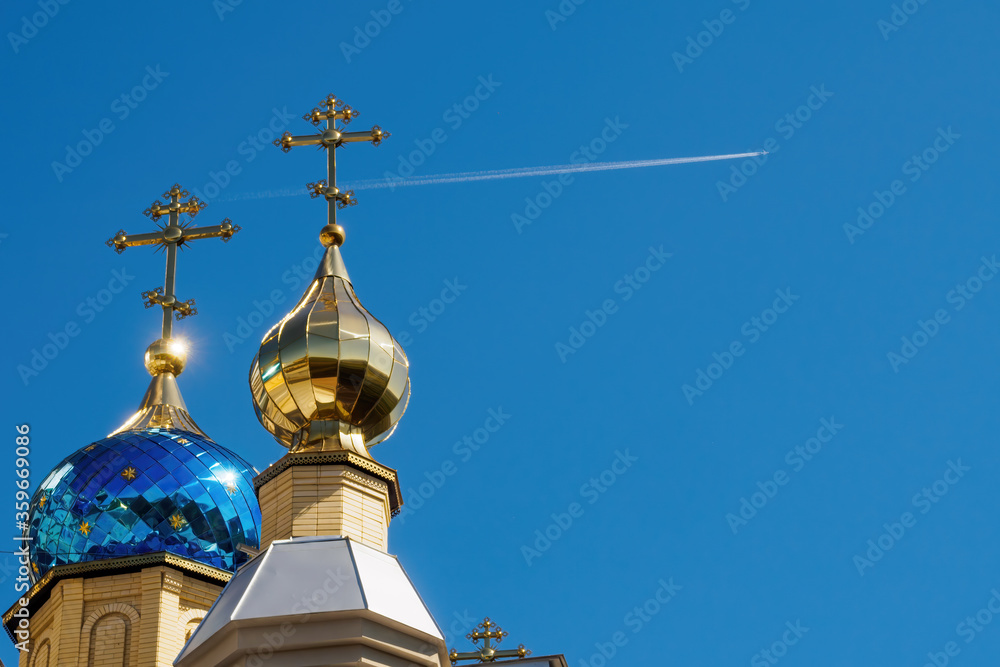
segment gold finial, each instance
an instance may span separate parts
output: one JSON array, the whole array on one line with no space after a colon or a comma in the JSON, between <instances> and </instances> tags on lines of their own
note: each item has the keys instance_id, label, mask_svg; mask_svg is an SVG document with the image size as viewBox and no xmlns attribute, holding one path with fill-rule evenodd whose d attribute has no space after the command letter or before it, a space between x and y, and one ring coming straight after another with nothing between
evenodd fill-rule
<instances>
[{"instance_id":1,"label":"gold finial","mask_svg":"<svg viewBox=\"0 0 1000 667\"><path fill-rule=\"evenodd\" d=\"M181 340L161 338L150 345L146 350L144 362L148 372L154 377L168 371L177 377L183 370L186 364L187 348Z\"/></svg>"},{"instance_id":2,"label":"gold finial","mask_svg":"<svg viewBox=\"0 0 1000 667\"><path fill-rule=\"evenodd\" d=\"M370 142L376 146L391 135L375 124L370 131L356 132L346 132L344 127L359 115L357 111L333 95L328 95L320 104L302 118L319 128L325 120L326 128L317 135L293 135L287 131L272 143L286 153L296 146L316 145L327 151L327 178L306 185L311 198L324 197L328 204L328 224L321 232L320 238L324 246L341 245L344 240L343 228L337 225L336 210L357 204L353 191L341 192L336 185L336 149L347 143L360 142ZM339 237L328 230L332 227L340 229ZM344 126L338 127L337 121L343 121ZM333 243L338 237L340 242Z\"/></svg>"},{"instance_id":3,"label":"gold finial","mask_svg":"<svg viewBox=\"0 0 1000 667\"><path fill-rule=\"evenodd\" d=\"M473 652L458 653L453 647L448 655L452 665L461 660L476 660L483 663L492 662L499 658L510 657L524 658L532 653L520 644L517 649L497 650L497 645L509 634L493 622L489 617L485 617L483 622L476 626L475 630L465 636L480 650ZM483 646L479 647L478 642L483 639ZM496 645L491 644L491 639L496 639Z\"/></svg>"},{"instance_id":4,"label":"gold finial","mask_svg":"<svg viewBox=\"0 0 1000 667\"><path fill-rule=\"evenodd\" d=\"M162 308L162 336L148 347L145 353L145 367L153 378L137 412L112 434L149 427L175 428L205 435L189 415L175 379L184 369L188 353L184 343L171 337L173 319L179 320L198 314L194 299L180 302L175 293L176 283L177 249L186 247L191 241L207 238L220 238L225 242L242 229L227 218L217 226L193 227L191 221L205 207L205 203L192 196L177 183L162 195L167 203L157 200L143 212L158 225L159 231L150 233L130 235L121 230L105 243L120 254L130 247L150 245L157 246L166 251L165 285L141 293L146 309L157 305ZM181 213L190 217L182 224L180 220ZM158 223L161 217L167 217L166 225Z\"/></svg>"},{"instance_id":5,"label":"gold finial","mask_svg":"<svg viewBox=\"0 0 1000 667\"><path fill-rule=\"evenodd\" d=\"M346 238L346 230L338 224L328 224L321 229L320 236L320 241L323 246L328 248L332 246L342 246Z\"/></svg>"}]
</instances>

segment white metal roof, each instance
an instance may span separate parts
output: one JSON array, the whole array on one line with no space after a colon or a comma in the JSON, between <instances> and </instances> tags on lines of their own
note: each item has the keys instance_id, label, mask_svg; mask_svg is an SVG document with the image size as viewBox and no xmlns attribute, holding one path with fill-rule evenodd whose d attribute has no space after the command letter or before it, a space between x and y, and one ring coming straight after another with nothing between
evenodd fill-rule
<instances>
[{"instance_id":1,"label":"white metal roof","mask_svg":"<svg viewBox=\"0 0 1000 667\"><path fill-rule=\"evenodd\" d=\"M233 621L290 617L303 614L366 609L440 639L444 636L395 557L344 537L307 537L273 542L266 551L238 571L222 592L177 658L176 663Z\"/></svg>"}]
</instances>

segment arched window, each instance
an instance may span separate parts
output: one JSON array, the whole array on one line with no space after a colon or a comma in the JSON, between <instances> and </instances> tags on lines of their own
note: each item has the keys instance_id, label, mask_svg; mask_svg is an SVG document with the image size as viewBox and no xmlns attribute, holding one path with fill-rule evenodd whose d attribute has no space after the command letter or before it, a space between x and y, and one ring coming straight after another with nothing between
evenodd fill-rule
<instances>
[{"instance_id":1,"label":"arched window","mask_svg":"<svg viewBox=\"0 0 1000 667\"><path fill-rule=\"evenodd\" d=\"M182 614L180 620L184 624L184 642L189 641L192 635L204 617L205 610L197 609L189 609Z\"/></svg>"},{"instance_id":2,"label":"arched window","mask_svg":"<svg viewBox=\"0 0 1000 667\"><path fill-rule=\"evenodd\" d=\"M121 613L113 613L105 615L98 620L91 629L88 662L88 667L128 667L128 661L132 630L128 617Z\"/></svg>"},{"instance_id":3,"label":"arched window","mask_svg":"<svg viewBox=\"0 0 1000 667\"><path fill-rule=\"evenodd\" d=\"M184 640L185 642L189 641L193 633L200 623L202 619L198 618L199 619L194 619L188 622L185 629L185 636Z\"/></svg>"},{"instance_id":4,"label":"arched window","mask_svg":"<svg viewBox=\"0 0 1000 667\"><path fill-rule=\"evenodd\" d=\"M139 619L138 613L130 605L118 603L103 606L89 615L82 628L83 654L87 656L87 667L130 667L130 655L134 632Z\"/></svg>"},{"instance_id":5,"label":"arched window","mask_svg":"<svg viewBox=\"0 0 1000 667\"><path fill-rule=\"evenodd\" d=\"M36 646L32 648L32 655L29 663L30 667L50 667L49 659L50 653L50 648L48 639L46 638L40 641Z\"/></svg>"}]
</instances>

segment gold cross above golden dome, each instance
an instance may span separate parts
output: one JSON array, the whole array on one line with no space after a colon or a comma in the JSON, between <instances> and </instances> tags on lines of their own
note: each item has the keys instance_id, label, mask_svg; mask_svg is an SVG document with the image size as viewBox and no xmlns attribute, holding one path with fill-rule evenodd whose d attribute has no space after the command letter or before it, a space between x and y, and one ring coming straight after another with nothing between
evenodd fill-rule
<instances>
[{"instance_id":1,"label":"gold cross above golden dome","mask_svg":"<svg viewBox=\"0 0 1000 667\"><path fill-rule=\"evenodd\" d=\"M532 653L521 644L517 649L498 650L496 646L509 634L487 617L472 632L466 635L467 639L473 642L478 650L473 652L458 653L453 647L449 654L450 661L454 664L461 660L476 660L480 662L492 662L499 658L510 657L524 658ZM483 644L480 648L478 642L483 639ZM496 640L496 644L491 644L491 640Z\"/></svg>"},{"instance_id":2,"label":"gold cross above golden dome","mask_svg":"<svg viewBox=\"0 0 1000 667\"><path fill-rule=\"evenodd\" d=\"M337 223L336 214L338 209L357 204L353 191L341 192L336 185L336 149L347 143L370 142L376 146L391 135L375 124L369 131L346 132L344 127L360 114L343 101L330 94L309 113L302 118L320 129L325 121L325 130L315 135L293 135L288 131L272 143L286 152L297 146L317 145L327 151L327 178L306 185L312 199L323 195L328 204L328 221L321 234L324 246L341 245L344 239L343 229ZM337 127L337 121L343 121L344 126Z\"/></svg>"},{"instance_id":3,"label":"gold cross above golden dome","mask_svg":"<svg viewBox=\"0 0 1000 667\"><path fill-rule=\"evenodd\" d=\"M313 196L324 195L328 203L328 223L320 232L320 242L327 248L314 279L294 309L265 334L249 377L258 419L275 438L292 452L350 451L370 459L368 447L388 438L405 410L409 395L409 364L403 351L386 327L360 304L339 250L345 239L344 229L335 223L337 208L353 204L351 193L342 194L336 187L336 149L347 143L369 141L377 146L388 134L375 125L370 131L349 133L336 126L337 121L349 122L358 112L331 95L303 118L319 127L325 120L327 128L319 134L306 136L285 135L273 143L287 152L294 146L317 145L327 151L328 181L309 184Z\"/></svg>"}]
</instances>

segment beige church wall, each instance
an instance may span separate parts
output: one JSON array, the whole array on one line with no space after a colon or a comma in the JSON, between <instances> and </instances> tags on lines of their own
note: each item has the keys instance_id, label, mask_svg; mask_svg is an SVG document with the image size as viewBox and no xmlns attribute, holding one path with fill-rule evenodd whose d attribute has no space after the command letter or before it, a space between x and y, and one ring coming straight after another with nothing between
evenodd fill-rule
<instances>
[{"instance_id":1,"label":"beige church wall","mask_svg":"<svg viewBox=\"0 0 1000 667\"><path fill-rule=\"evenodd\" d=\"M221 592L223 585L208 582L167 566L159 565L136 572L60 580L54 585L47 600L31 617L32 637L29 651L20 655L19 667L170 667L189 636Z\"/></svg>"},{"instance_id":2,"label":"beige church wall","mask_svg":"<svg viewBox=\"0 0 1000 667\"><path fill-rule=\"evenodd\" d=\"M272 541L294 537L343 535L383 551L387 550L387 533L390 517L388 485L384 481L343 465L329 464L291 466L261 486L258 491L262 515L261 548L265 549Z\"/></svg>"}]
</instances>

